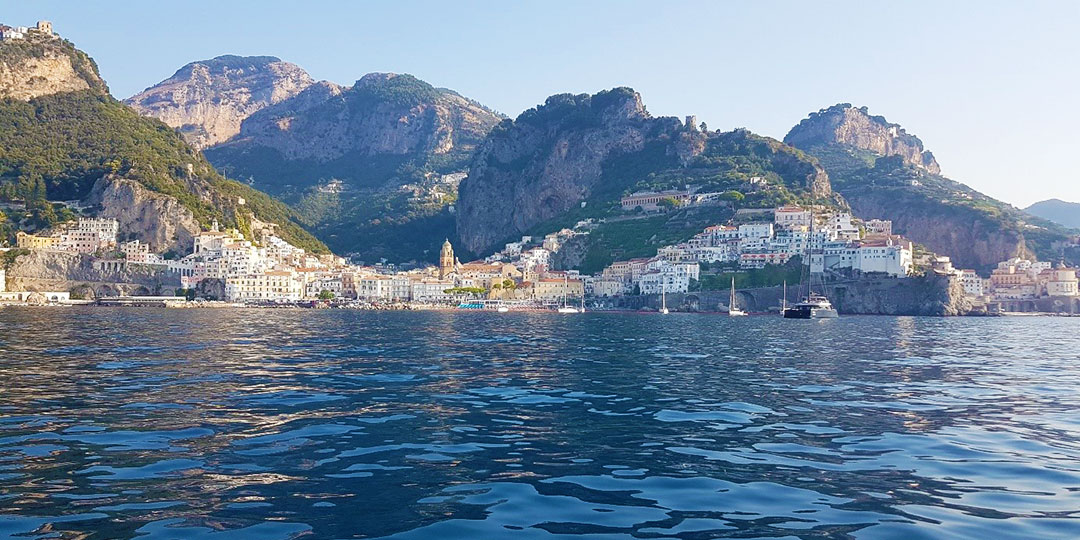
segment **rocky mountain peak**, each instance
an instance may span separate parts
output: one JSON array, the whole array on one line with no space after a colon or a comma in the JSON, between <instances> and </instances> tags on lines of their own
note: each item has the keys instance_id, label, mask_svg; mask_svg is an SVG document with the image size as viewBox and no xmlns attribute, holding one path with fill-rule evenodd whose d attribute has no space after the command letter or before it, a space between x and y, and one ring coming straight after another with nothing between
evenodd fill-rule
<instances>
[{"instance_id":1,"label":"rocky mountain peak","mask_svg":"<svg viewBox=\"0 0 1080 540\"><path fill-rule=\"evenodd\" d=\"M467 179L460 186L458 211L456 215L459 236L467 250L479 253L489 250L496 242L528 230L535 225L565 212L589 196L601 181L604 163L609 157L640 152L647 142L663 134L670 139L683 127L676 119L653 119L646 111L639 94L632 89L621 87L592 94L557 94L546 99L544 103L524 112L513 121L506 121L496 128L474 156Z\"/></svg>"},{"instance_id":2,"label":"rocky mountain peak","mask_svg":"<svg viewBox=\"0 0 1080 540\"><path fill-rule=\"evenodd\" d=\"M226 141L238 134L243 121L253 113L297 95L316 82L302 68L272 56L246 56L224 55L211 59L189 63L178 70L169 78L126 100L127 104L145 115L157 118L180 131L188 142L201 149Z\"/></svg>"},{"instance_id":3,"label":"rocky mountain peak","mask_svg":"<svg viewBox=\"0 0 1080 540\"><path fill-rule=\"evenodd\" d=\"M900 125L888 122L883 116L871 116L866 107L855 107L847 103L835 105L811 114L792 129L784 139L785 143L803 149L819 146L840 145L853 147L882 156L901 156L906 164L933 174L940 174L940 168L932 153L924 149L922 141L917 137L906 132Z\"/></svg>"},{"instance_id":4,"label":"rocky mountain peak","mask_svg":"<svg viewBox=\"0 0 1080 540\"><path fill-rule=\"evenodd\" d=\"M380 84L386 82L399 76L399 74L387 72L372 72L364 75L354 83L354 88L358 89Z\"/></svg>"},{"instance_id":5,"label":"rocky mountain peak","mask_svg":"<svg viewBox=\"0 0 1080 540\"><path fill-rule=\"evenodd\" d=\"M73 44L54 35L46 35L36 32L31 32L22 38L0 40L0 98L10 98L23 101L54 94L90 90L100 94L108 94L108 88L100 76L96 64L88 55L75 48Z\"/></svg>"}]
</instances>

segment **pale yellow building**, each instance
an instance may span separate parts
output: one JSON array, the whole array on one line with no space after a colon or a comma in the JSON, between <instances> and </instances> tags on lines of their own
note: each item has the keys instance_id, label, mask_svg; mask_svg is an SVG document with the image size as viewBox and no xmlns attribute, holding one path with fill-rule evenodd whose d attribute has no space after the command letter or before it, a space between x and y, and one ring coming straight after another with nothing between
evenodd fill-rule
<instances>
[{"instance_id":1,"label":"pale yellow building","mask_svg":"<svg viewBox=\"0 0 1080 540\"><path fill-rule=\"evenodd\" d=\"M25 249L54 249L58 247L61 241L61 237L57 236L40 236L29 234L21 231L16 234L17 247Z\"/></svg>"},{"instance_id":2,"label":"pale yellow building","mask_svg":"<svg viewBox=\"0 0 1080 540\"><path fill-rule=\"evenodd\" d=\"M559 278L542 278L532 282L532 298L543 301L560 301L565 298L573 299L582 297L584 294L584 282L579 280L566 280Z\"/></svg>"}]
</instances>

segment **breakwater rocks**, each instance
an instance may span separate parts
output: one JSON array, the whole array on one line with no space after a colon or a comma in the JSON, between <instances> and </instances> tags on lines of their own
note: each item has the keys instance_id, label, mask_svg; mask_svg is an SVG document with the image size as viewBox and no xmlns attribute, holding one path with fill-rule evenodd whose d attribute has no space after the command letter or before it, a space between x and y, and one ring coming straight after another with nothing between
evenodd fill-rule
<instances>
[{"instance_id":1,"label":"breakwater rocks","mask_svg":"<svg viewBox=\"0 0 1080 540\"><path fill-rule=\"evenodd\" d=\"M163 267L129 264L123 259L100 259L84 254L34 250L17 256L7 270L8 287L12 290L41 291L70 291L74 296L89 299L110 296L171 294L180 284L178 275L168 273Z\"/></svg>"},{"instance_id":2,"label":"breakwater rocks","mask_svg":"<svg viewBox=\"0 0 1080 540\"><path fill-rule=\"evenodd\" d=\"M964 296L961 284L956 277L932 274L925 276L906 278L870 278L832 283L826 286L827 295L841 314L948 316L985 314L985 310L976 306ZM729 290L667 294L667 307L680 311L721 312L728 310ZM737 290L737 302L740 308L753 312L778 311L782 303L783 286ZM614 306L629 309L654 309L660 306L659 295L642 295L614 299ZM798 284L788 286L788 303L799 300Z\"/></svg>"}]
</instances>

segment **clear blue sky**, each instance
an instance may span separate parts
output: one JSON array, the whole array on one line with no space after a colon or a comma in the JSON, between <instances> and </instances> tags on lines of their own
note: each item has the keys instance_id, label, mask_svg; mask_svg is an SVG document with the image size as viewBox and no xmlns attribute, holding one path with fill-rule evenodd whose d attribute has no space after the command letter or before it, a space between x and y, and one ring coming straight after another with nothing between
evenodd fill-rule
<instances>
[{"instance_id":1,"label":"clear blue sky","mask_svg":"<svg viewBox=\"0 0 1080 540\"><path fill-rule=\"evenodd\" d=\"M929 1L911 2L703 1L699 2L575 1L408 2L187 0L183 2L119 1L0 0L0 23L26 25L44 17L53 21L57 31L94 56L115 97L125 98L165 78L186 62L223 54L273 55L301 65L316 78L347 84L372 71L409 72L438 86L450 87L512 117L560 92L592 92L615 86L631 86L640 91L653 115L696 115L713 129L743 127L777 138L812 111L843 101L866 106L922 138L950 177L1020 206L1051 196L1080 202L1080 176L1076 169L1080 147L1080 2Z\"/></svg>"}]
</instances>

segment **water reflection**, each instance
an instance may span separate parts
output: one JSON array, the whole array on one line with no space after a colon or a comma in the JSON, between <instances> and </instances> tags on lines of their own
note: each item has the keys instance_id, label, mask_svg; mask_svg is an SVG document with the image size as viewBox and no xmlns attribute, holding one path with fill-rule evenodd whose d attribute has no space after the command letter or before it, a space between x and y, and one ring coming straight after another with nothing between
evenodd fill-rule
<instances>
[{"instance_id":1,"label":"water reflection","mask_svg":"<svg viewBox=\"0 0 1080 540\"><path fill-rule=\"evenodd\" d=\"M1076 538L1080 534L1080 430L1075 319L988 319L846 318L819 323L751 317L604 315L561 317L533 314L47 309L0 309L0 371L5 383L0 399L0 536L134 538L345 538L516 538L907 537Z\"/></svg>"}]
</instances>

